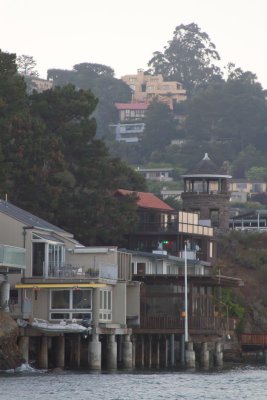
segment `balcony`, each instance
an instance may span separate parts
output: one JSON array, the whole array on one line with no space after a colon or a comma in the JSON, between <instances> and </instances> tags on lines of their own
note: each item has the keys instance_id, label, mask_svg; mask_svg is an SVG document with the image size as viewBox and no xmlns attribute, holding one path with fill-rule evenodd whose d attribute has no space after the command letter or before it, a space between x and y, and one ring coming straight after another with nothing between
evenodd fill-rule
<instances>
[{"instance_id":1,"label":"balcony","mask_svg":"<svg viewBox=\"0 0 267 400\"><path fill-rule=\"evenodd\" d=\"M10 246L4 245L0 245L0 273L20 273L21 271L26 269L26 263L25 256L26 252L24 248Z\"/></svg>"},{"instance_id":2,"label":"balcony","mask_svg":"<svg viewBox=\"0 0 267 400\"><path fill-rule=\"evenodd\" d=\"M231 318L228 319L220 317L210 316L189 316L188 321L189 331L196 331L197 333L218 332L228 330L232 331L236 329L236 320ZM184 318L171 316L158 316L140 317L140 327L137 329L143 330L156 331L176 331L177 333L184 332Z\"/></svg>"},{"instance_id":3,"label":"balcony","mask_svg":"<svg viewBox=\"0 0 267 400\"><path fill-rule=\"evenodd\" d=\"M47 279L67 279L92 280L105 279L118 280L118 265L110 265L102 263L98 263L97 266L88 266L76 264L66 263L54 263L50 262L48 268L48 274L44 277Z\"/></svg>"},{"instance_id":4,"label":"balcony","mask_svg":"<svg viewBox=\"0 0 267 400\"><path fill-rule=\"evenodd\" d=\"M184 260L182 260L176 264L169 265L165 265L159 258L156 263L150 269L147 265L143 268L145 269L139 268L133 275L135 279L152 276L154 277L167 276L184 276L185 269L184 264ZM193 262L188 260L187 271L187 275L190 277L200 276L211 277L212 275L212 267L210 263L198 262Z\"/></svg>"},{"instance_id":5,"label":"balcony","mask_svg":"<svg viewBox=\"0 0 267 400\"><path fill-rule=\"evenodd\" d=\"M178 222L177 220L169 223L163 223L141 222L136 225L134 231L140 233L154 233L152 234L159 233L164 233L177 234L178 232Z\"/></svg>"}]
</instances>

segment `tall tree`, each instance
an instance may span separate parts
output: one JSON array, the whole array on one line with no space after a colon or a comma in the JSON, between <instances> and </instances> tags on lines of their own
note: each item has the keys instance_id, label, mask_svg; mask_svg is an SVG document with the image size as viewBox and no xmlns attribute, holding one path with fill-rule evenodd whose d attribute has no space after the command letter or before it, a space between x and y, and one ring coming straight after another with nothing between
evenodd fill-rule
<instances>
[{"instance_id":1,"label":"tall tree","mask_svg":"<svg viewBox=\"0 0 267 400\"><path fill-rule=\"evenodd\" d=\"M92 116L98 101L89 90L78 90L72 85L63 86L40 93L34 92L31 96L27 96L25 82L17 73L15 54L0 53L0 158L1 192L2 197L7 193L10 201L70 231L85 244L116 244L128 227L135 222L136 201L132 196L121 202L112 195L120 187L133 190L144 190L144 181L142 177L119 160L112 158L103 142L95 139L96 123Z\"/></svg>"},{"instance_id":2,"label":"tall tree","mask_svg":"<svg viewBox=\"0 0 267 400\"><path fill-rule=\"evenodd\" d=\"M176 128L176 124L172 112L167 105L161 102L155 100L149 105L145 121L146 124L145 129L141 143L140 150L145 160L148 161L151 154L155 151L160 151L170 144L171 140L174 139L177 133Z\"/></svg>"},{"instance_id":3,"label":"tall tree","mask_svg":"<svg viewBox=\"0 0 267 400\"><path fill-rule=\"evenodd\" d=\"M37 76L39 75L37 70L36 69L36 62L32 56L26 55L21 55L16 58L16 60L18 71L19 73L26 76Z\"/></svg>"},{"instance_id":4,"label":"tall tree","mask_svg":"<svg viewBox=\"0 0 267 400\"><path fill-rule=\"evenodd\" d=\"M197 24L191 23L187 25L182 24L176 27L173 34L173 37L164 48L164 52L154 52L152 57L148 64L151 68L151 71L156 74L163 74L165 79L181 82L190 94L196 88L209 82L215 80L220 80L222 75L220 68L215 64L220 58L215 46L211 41L207 33L201 31Z\"/></svg>"},{"instance_id":5,"label":"tall tree","mask_svg":"<svg viewBox=\"0 0 267 400\"><path fill-rule=\"evenodd\" d=\"M187 103L187 111L188 115L186 123L187 137L211 143L220 143L223 144L230 142L235 155L252 143L259 149L267 149L266 131L267 123L267 108L265 97L265 93L260 85L256 80L255 75L248 71L244 72L239 68L236 74L231 73L227 81L210 85L206 88L198 90L196 94Z\"/></svg>"},{"instance_id":6,"label":"tall tree","mask_svg":"<svg viewBox=\"0 0 267 400\"><path fill-rule=\"evenodd\" d=\"M52 78L55 85L64 85L71 83L80 89L90 89L93 94L99 99L98 104L95 110L94 115L97 121L97 138L109 136L109 124L113 122L117 122L117 112L114 105L115 102L128 102L131 98L131 89L122 81L114 77L114 70L110 67L105 65L94 63L81 63L75 65L71 71L66 70L52 69L48 70L48 78Z\"/></svg>"},{"instance_id":7,"label":"tall tree","mask_svg":"<svg viewBox=\"0 0 267 400\"><path fill-rule=\"evenodd\" d=\"M97 104L97 100L90 91L82 90L77 91L73 85L68 85L31 96L33 113L46 124L46 136L50 137L50 141L56 144L55 159L62 163L63 168L51 174L51 181L53 185L53 192L56 197L52 203L53 207L54 221L64 228L72 231L78 239L85 243L90 244L116 243L122 236L126 228L132 224L135 218L135 203L133 199L127 199L128 203L119 202L112 194L119 187L132 188L144 188L143 179L135 172L118 160L111 158L106 147L102 141L95 139L96 124L95 119L91 117ZM49 168L49 159L47 163Z\"/></svg>"}]
</instances>

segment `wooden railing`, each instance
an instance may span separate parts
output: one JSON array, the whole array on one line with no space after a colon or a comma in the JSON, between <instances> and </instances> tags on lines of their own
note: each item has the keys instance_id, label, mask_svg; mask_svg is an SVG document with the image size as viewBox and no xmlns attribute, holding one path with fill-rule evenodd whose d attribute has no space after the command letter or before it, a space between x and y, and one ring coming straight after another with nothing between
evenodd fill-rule
<instances>
[{"instance_id":1,"label":"wooden railing","mask_svg":"<svg viewBox=\"0 0 267 400\"><path fill-rule=\"evenodd\" d=\"M234 330L236 327L236 321L233 319L228 319L217 317L212 317L194 316L188 318L188 323L189 329L194 330L210 330L214 331L229 330ZM147 317L140 317L140 329L158 329L171 329L184 330L184 318L180 317L166 316L151 316Z\"/></svg>"},{"instance_id":2,"label":"wooden railing","mask_svg":"<svg viewBox=\"0 0 267 400\"><path fill-rule=\"evenodd\" d=\"M247 345L262 346L267 347L267 334L256 334L250 333L252 334L240 334L239 339L241 345Z\"/></svg>"}]
</instances>

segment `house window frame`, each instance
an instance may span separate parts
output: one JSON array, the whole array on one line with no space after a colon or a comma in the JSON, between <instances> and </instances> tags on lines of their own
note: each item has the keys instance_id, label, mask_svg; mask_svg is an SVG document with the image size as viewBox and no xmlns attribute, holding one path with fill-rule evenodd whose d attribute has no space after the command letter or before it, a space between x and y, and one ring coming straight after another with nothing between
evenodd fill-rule
<instances>
[{"instance_id":1,"label":"house window frame","mask_svg":"<svg viewBox=\"0 0 267 400\"><path fill-rule=\"evenodd\" d=\"M111 322L112 320L112 290L108 289L100 289L99 293L100 297L99 317L99 322Z\"/></svg>"},{"instance_id":2,"label":"house window frame","mask_svg":"<svg viewBox=\"0 0 267 400\"><path fill-rule=\"evenodd\" d=\"M79 291L83 291L90 292L90 303L91 307L89 308L74 308L73 305L73 293L74 293L76 289L50 289L49 294L49 320L58 321L63 319L70 320L76 319L77 320L81 320L84 318L91 319L92 319L92 306L93 308L92 301L93 297L92 296L92 289L90 288L82 288L84 289L79 289ZM69 292L69 307L63 308L53 308L52 305L52 293L62 291ZM79 318L78 314L83 314L85 315L81 318ZM65 316L63 318L59 316L60 314ZM57 314L59 318L55 318Z\"/></svg>"},{"instance_id":3,"label":"house window frame","mask_svg":"<svg viewBox=\"0 0 267 400\"><path fill-rule=\"evenodd\" d=\"M43 239L40 232L39 236L37 232L32 232L32 254L33 256L34 243L44 243L44 252L43 277L47 278L51 269L55 268L59 269L64 264L65 260L66 247L64 242ZM50 256L53 255L53 257ZM33 270L32 273L33 275Z\"/></svg>"}]
</instances>

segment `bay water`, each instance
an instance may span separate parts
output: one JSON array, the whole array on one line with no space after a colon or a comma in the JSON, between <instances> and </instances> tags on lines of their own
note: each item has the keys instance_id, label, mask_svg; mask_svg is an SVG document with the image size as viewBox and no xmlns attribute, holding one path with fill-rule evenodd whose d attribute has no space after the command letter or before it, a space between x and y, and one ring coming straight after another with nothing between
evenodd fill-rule
<instances>
[{"instance_id":1,"label":"bay water","mask_svg":"<svg viewBox=\"0 0 267 400\"><path fill-rule=\"evenodd\" d=\"M137 372L125 373L121 372L111 373L94 373L66 371L42 372L34 370L21 372L8 371L0 373L0 400L74 400L99 400L178 400L182 399L191 400L238 400L242 399L257 400L267 399L267 367L237 367L226 370L207 372Z\"/></svg>"}]
</instances>

